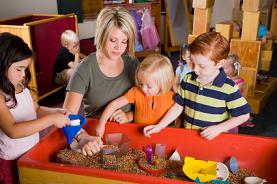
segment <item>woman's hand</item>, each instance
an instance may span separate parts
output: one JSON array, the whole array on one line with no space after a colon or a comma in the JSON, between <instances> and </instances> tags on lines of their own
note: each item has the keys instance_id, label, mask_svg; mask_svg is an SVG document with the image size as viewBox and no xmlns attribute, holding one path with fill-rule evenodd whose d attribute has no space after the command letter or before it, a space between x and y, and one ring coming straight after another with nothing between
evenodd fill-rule
<instances>
[{"instance_id":1,"label":"woman's hand","mask_svg":"<svg viewBox=\"0 0 277 184\"><path fill-rule=\"evenodd\" d=\"M87 134L85 136L81 136L79 140L79 146L80 144L82 154L86 156L87 155L91 156L96 153L100 151L102 147L103 143L100 137L92 136L91 136Z\"/></svg>"},{"instance_id":2,"label":"woman's hand","mask_svg":"<svg viewBox=\"0 0 277 184\"><path fill-rule=\"evenodd\" d=\"M120 124L127 123L125 122L130 122L130 118L128 114L129 113L126 113L120 109L119 109L115 111L114 112L111 116L109 120L111 121L118 122Z\"/></svg>"}]
</instances>

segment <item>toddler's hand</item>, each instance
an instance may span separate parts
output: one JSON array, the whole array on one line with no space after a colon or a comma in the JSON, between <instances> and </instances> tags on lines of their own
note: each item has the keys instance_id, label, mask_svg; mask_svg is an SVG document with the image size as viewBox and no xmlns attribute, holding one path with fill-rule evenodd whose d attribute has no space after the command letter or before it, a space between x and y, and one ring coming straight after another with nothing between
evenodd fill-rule
<instances>
[{"instance_id":1,"label":"toddler's hand","mask_svg":"<svg viewBox=\"0 0 277 184\"><path fill-rule=\"evenodd\" d=\"M160 132L162 130L162 126L161 128L158 124L156 125L151 125L144 127L143 132L146 137L150 137L151 134Z\"/></svg>"},{"instance_id":2,"label":"toddler's hand","mask_svg":"<svg viewBox=\"0 0 277 184\"><path fill-rule=\"evenodd\" d=\"M220 126L214 125L212 126L206 127L203 131L202 130L200 134L201 136L202 137L206 139L211 140L217 136L221 133L224 132L218 127Z\"/></svg>"},{"instance_id":3,"label":"toddler's hand","mask_svg":"<svg viewBox=\"0 0 277 184\"><path fill-rule=\"evenodd\" d=\"M109 119L110 121L119 122L117 123L122 124L128 122L128 117L126 113L120 109L119 109L115 111L114 112L110 118Z\"/></svg>"},{"instance_id":4,"label":"toddler's hand","mask_svg":"<svg viewBox=\"0 0 277 184\"><path fill-rule=\"evenodd\" d=\"M100 124L98 124L95 131L96 132L96 136L101 137L103 137L105 130L105 123L104 125Z\"/></svg>"}]
</instances>

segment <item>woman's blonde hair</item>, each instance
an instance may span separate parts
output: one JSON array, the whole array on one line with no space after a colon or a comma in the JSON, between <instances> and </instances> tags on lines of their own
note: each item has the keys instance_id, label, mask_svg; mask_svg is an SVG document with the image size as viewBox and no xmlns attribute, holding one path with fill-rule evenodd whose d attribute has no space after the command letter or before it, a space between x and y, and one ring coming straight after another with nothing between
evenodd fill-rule
<instances>
[{"instance_id":1,"label":"woman's blonde hair","mask_svg":"<svg viewBox=\"0 0 277 184\"><path fill-rule=\"evenodd\" d=\"M123 33L127 36L128 40L127 49L127 53L132 57L134 57L134 51L135 53L134 47L135 43L136 27L134 20L130 13L124 8L120 7L105 7L99 14L97 18L96 26L95 41L97 51L99 51L106 54L105 47L108 37L113 27L117 27L122 30Z\"/></svg>"},{"instance_id":2,"label":"woman's blonde hair","mask_svg":"<svg viewBox=\"0 0 277 184\"><path fill-rule=\"evenodd\" d=\"M149 75L149 77L153 77L154 80L156 80L161 89L161 94L164 94L172 89L172 87L174 80L174 71L171 63L168 57L164 56L160 54L150 54L141 62L137 68L136 73L136 86L140 87L139 86L139 82L137 78L139 70L140 71L147 72Z\"/></svg>"},{"instance_id":3,"label":"woman's blonde hair","mask_svg":"<svg viewBox=\"0 0 277 184\"><path fill-rule=\"evenodd\" d=\"M61 35L61 43L64 48L68 43L70 43L79 42L79 38L75 32L71 30L65 30Z\"/></svg>"},{"instance_id":4,"label":"woman's blonde hair","mask_svg":"<svg viewBox=\"0 0 277 184\"><path fill-rule=\"evenodd\" d=\"M229 63L233 69L234 73L233 71L233 76L238 76L241 69L240 59L238 55L234 54L229 54L227 57L225 62Z\"/></svg>"}]
</instances>

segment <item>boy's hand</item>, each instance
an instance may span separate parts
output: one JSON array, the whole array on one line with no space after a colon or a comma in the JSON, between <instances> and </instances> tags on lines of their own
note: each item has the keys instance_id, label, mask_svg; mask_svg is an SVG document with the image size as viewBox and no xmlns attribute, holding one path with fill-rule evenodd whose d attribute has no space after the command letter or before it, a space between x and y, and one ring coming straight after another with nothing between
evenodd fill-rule
<instances>
[{"instance_id":1,"label":"boy's hand","mask_svg":"<svg viewBox=\"0 0 277 184\"><path fill-rule=\"evenodd\" d=\"M224 131L219 127L220 126L214 125L212 126L207 127L200 133L201 137L202 137L206 139L211 140L217 136Z\"/></svg>"},{"instance_id":2,"label":"boy's hand","mask_svg":"<svg viewBox=\"0 0 277 184\"><path fill-rule=\"evenodd\" d=\"M144 127L143 132L146 137L152 137L150 135L154 133L156 133L160 132L163 128L159 126L159 124L155 125L151 125Z\"/></svg>"}]
</instances>

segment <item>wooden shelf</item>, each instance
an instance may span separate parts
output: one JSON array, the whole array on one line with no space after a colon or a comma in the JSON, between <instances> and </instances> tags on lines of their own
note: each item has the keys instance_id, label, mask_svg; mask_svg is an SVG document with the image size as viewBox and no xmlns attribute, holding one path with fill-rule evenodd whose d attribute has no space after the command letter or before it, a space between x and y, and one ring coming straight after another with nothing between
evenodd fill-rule
<instances>
[{"instance_id":1,"label":"wooden shelf","mask_svg":"<svg viewBox=\"0 0 277 184\"><path fill-rule=\"evenodd\" d=\"M138 58L144 57L150 54L156 53L160 53L161 51L161 49L159 48L155 50L145 50L137 52L135 52L135 56Z\"/></svg>"},{"instance_id":2,"label":"wooden shelf","mask_svg":"<svg viewBox=\"0 0 277 184\"><path fill-rule=\"evenodd\" d=\"M254 96L248 96L247 99L248 102L251 107L252 112L251 113L255 114L259 114L266 103L268 99L272 93L277 87L277 78L271 77L270 77L268 81L269 82L265 82L259 83L257 84L255 89Z\"/></svg>"}]
</instances>

